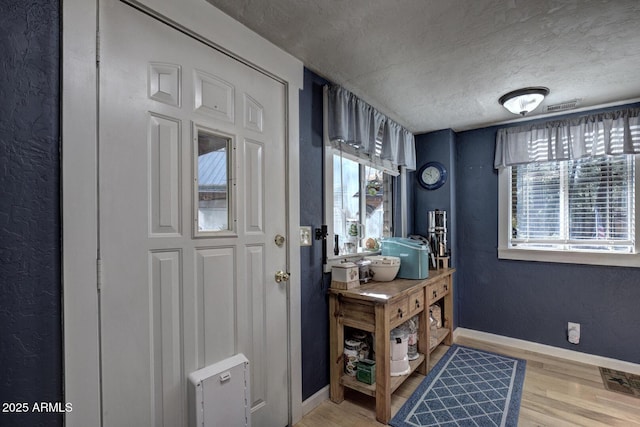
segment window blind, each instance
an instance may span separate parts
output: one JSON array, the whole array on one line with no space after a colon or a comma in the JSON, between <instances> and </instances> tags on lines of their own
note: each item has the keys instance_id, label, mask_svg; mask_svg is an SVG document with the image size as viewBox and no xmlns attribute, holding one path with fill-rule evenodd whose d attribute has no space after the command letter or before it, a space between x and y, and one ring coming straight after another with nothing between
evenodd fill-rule
<instances>
[{"instance_id":1,"label":"window blind","mask_svg":"<svg viewBox=\"0 0 640 427\"><path fill-rule=\"evenodd\" d=\"M633 155L621 155L556 162L534 163L512 166L511 201L512 234L511 245L565 249L621 251L629 252L633 250L635 237L635 187L635 163Z\"/></svg>"}]
</instances>

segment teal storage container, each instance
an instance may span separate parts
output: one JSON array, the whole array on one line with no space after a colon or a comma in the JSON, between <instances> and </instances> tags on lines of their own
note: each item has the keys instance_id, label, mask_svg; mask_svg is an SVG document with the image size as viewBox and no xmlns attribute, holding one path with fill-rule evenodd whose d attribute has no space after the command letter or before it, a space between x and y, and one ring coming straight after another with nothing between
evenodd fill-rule
<instances>
[{"instance_id":1,"label":"teal storage container","mask_svg":"<svg viewBox=\"0 0 640 427\"><path fill-rule=\"evenodd\" d=\"M406 238L393 237L382 240L382 256L394 256L400 258L400 268L396 277L410 279L423 279L428 278L429 268L429 247L419 241Z\"/></svg>"}]
</instances>

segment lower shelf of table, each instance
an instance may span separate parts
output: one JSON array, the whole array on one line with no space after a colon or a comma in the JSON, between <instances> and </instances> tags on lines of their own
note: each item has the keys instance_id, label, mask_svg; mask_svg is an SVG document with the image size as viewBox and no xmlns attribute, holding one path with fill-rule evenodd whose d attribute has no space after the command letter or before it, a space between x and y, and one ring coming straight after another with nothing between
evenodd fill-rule
<instances>
[{"instance_id":1,"label":"lower shelf of table","mask_svg":"<svg viewBox=\"0 0 640 427\"><path fill-rule=\"evenodd\" d=\"M340 378L340 383L344 386L368 395L375 397L376 393L376 383L368 384L358 381L355 377L344 375ZM409 361L410 371L408 374L400 376L392 376L390 379L391 392L393 393L419 366L425 359L425 355L420 353L417 359ZM451 331L447 328L439 328L436 335L437 339L434 345L430 347L429 352L433 351L436 347L444 341Z\"/></svg>"},{"instance_id":2,"label":"lower shelf of table","mask_svg":"<svg viewBox=\"0 0 640 427\"><path fill-rule=\"evenodd\" d=\"M367 395L375 397L376 393L376 383L371 384L367 384L359 381L354 377L346 375L343 375L340 380L341 384L348 388L356 390ZM408 374L400 376L392 376L390 380L391 390L392 393L411 375L425 359L424 354L419 354L418 358L409 362L410 370Z\"/></svg>"},{"instance_id":3,"label":"lower shelf of table","mask_svg":"<svg viewBox=\"0 0 640 427\"><path fill-rule=\"evenodd\" d=\"M435 333L436 339L434 342L434 345L431 345L429 351L430 353L440 344L446 339L450 332L451 331L447 328L439 328L438 327L436 335Z\"/></svg>"}]
</instances>

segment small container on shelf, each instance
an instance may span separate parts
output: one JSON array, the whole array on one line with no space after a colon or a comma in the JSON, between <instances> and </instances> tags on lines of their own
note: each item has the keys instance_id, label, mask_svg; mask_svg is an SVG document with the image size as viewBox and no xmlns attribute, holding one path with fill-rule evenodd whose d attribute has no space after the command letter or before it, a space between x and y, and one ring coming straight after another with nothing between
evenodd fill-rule
<instances>
[{"instance_id":1,"label":"small container on shelf","mask_svg":"<svg viewBox=\"0 0 640 427\"><path fill-rule=\"evenodd\" d=\"M430 311L429 321L430 323L430 349L436 347L438 343L438 331L437 322L434 318L432 312Z\"/></svg>"},{"instance_id":2,"label":"small container on shelf","mask_svg":"<svg viewBox=\"0 0 640 427\"><path fill-rule=\"evenodd\" d=\"M344 370L345 374L352 377L356 376L357 364L359 360L359 356L361 343L360 341L352 340L346 340L344 346L343 356L344 360Z\"/></svg>"},{"instance_id":3,"label":"small container on shelf","mask_svg":"<svg viewBox=\"0 0 640 427\"><path fill-rule=\"evenodd\" d=\"M332 266L331 280L331 287L337 289L351 289L360 286L359 275L359 270L357 264L350 262L345 262Z\"/></svg>"},{"instance_id":4,"label":"small container on shelf","mask_svg":"<svg viewBox=\"0 0 640 427\"><path fill-rule=\"evenodd\" d=\"M418 316L413 316L410 320L406 322L408 329L408 346L407 355L409 360L414 360L419 357L418 348L418 335L419 323Z\"/></svg>"},{"instance_id":5,"label":"small container on shelf","mask_svg":"<svg viewBox=\"0 0 640 427\"><path fill-rule=\"evenodd\" d=\"M440 305L437 304L433 304L429 306L429 309L432 317L436 320L437 325L438 329L443 327L442 318L442 311Z\"/></svg>"},{"instance_id":6,"label":"small container on shelf","mask_svg":"<svg viewBox=\"0 0 640 427\"><path fill-rule=\"evenodd\" d=\"M401 326L391 331L390 344L390 376L400 376L408 374L410 370L409 360L407 355L408 347L408 335Z\"/></svg>"},{"instance_id":7,"label":"small container on shelf","mask_svg":"<svg viewBox=\"0 0 640 427\"><path fill-rule=\"evenodd\" d=\"M375 361L368 359L363 359L358 362L357 367L357 372L356 377L358 381L368 384L372 384L375 383L376 371L376 366Z\"/></svg>"}]
</instances>

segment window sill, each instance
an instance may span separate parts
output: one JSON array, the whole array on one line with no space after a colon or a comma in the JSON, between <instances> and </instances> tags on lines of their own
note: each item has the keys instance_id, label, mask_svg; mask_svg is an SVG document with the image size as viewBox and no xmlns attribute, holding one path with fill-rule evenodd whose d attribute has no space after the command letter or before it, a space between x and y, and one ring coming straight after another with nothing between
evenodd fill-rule
<instances>
[{"instance_id":1,"label":"window sill","mask_svg":"<svg viewBox=\"0 0 640 427\"><path fill-rule=\"evenodd\" d=\"M590 253L561 251L526 249L498 248L498 259L545 262L563 263L593 265L629 267L640 267L640 254L620 254L598 253Z\"/></svg>"}]
</instances>

